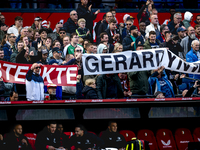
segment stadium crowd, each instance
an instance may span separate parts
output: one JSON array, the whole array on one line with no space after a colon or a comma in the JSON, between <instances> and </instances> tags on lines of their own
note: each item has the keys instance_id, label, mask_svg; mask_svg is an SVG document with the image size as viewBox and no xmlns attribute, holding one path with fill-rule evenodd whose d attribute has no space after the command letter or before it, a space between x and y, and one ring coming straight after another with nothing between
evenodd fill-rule
<instances>
[{"instance_id":1,"label":"stadium crowd","mask_svg":"<svg viewBox=\"0 0 200 150\"><path fill-rule=\"evenodd\" d=\"M115 9L110 9L96 25L94 31L96 35L96 42L93 42L93 21L97 16L100 11L92 12L92 5L88 5L88 0L81 0L81 4L79 4L77 9L70 12L70 16L66 23L58 22L54 32L48 24L42 27L42 18L38 16L34 20L30 28L23 28L23 18L19 16L15 17L14 25L9 27L5 23L5 18L1 13L0 18L0 38L1 42L0 55L0 60L16 63L32 64L31 69L27 72L26 79L26 85L22 84L8 83L0 79L0 94L9 95L4 101L14 101L19 100L19 94L25 94L28 101L35 100L56 100L63 99L64 96L76 95L76 99L87 99L128 98L132 96L153 95L157 98L169 98L179 94L183 97L188 97L200 94L200 85L197 80L200 79L200 76L195 74L183 74L179 72L168 70L162 66L155 70L141 71L137 71L125 73L96 75L84 75L82 63L82 53L92 54L117 53L130 50L135 51L158 48L166 48L187 62L195 62L200 60L199 42L200 34L200 15L197 16L194 22L192 22L193 16L191 12L186 11L183 16L173 8L170 9L171 18L166 18L165 24L160 24L157 14L159 13L156 9L152 0L148 0L144 6L139 11L136 18L126 14L123 18L124 22L118 22ZM45 86L42 78L39 74L42 65L78 65L78 74L76 87L66 86L59 86L52 84ZM138 19L139 25L134 24L135 19Z\"/></svg>"}]
</instances>

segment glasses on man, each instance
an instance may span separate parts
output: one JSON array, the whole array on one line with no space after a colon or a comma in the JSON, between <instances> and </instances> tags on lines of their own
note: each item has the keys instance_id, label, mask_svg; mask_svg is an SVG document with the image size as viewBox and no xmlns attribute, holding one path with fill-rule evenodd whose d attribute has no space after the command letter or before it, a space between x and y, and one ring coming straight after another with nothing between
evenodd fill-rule
<instances>
[{"instance_id":1,"label":"glasses on man","mask_svg":"<svg viewBox=\"0 0 200 150\"><path fill-rule=\"evenodd\" d=\"M16 38L16 36L10 36L10 38Z\"/></svg>"},{"instance_id":2,"label":"glasses on man","mask_svg":"<svg viewBox=\"0 0 200 150\"><path fill-rule=\"evenodd\" d=\"M74 15L74 16L78 14L76 13L74 14L70 14L73 15Z\"/></svg>"},{"instance_id":3,"label":"glasses on man","mask_svg":"<svg viewBox=\"0 0 200 150\"><path fill-rule=\"evenodd\" d=\"M76 49L75 52L82 52L82 50L80 49Z\"/></svg>"},{"instance_id":4,"label":"glasses on man","mask_svg":"<svg viewBox=\"0 0 200 150\"><path fill-rule=\"evenodd\" d=\"M131 26L133 24L126 24Z\"/></svg>"},{"instance_id":5,"label":"glasses on man","mask_svg":"<svg viewBox=\"0 0 200 150\"><path fill-rule=\"evenodd\" d=\"M37 67L34 69L40 69L42 67Z\"/></svg>"},{"instance_id":6,"label":"glasses on man","mask_svg":"<svg viewBox=\"0 0 200 150\"><path fill-rule=\"evenodd\" d=\"M66 34L66 32L58 32L61 34Z\"/></svg>"}]
</instances>

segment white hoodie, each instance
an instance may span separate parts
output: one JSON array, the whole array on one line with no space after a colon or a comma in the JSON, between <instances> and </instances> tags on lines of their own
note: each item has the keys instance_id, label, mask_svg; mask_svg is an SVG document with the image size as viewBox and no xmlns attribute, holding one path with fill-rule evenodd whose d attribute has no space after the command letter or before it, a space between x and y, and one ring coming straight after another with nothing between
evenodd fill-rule
<instances>
[{"instance_id":1,"label":"white hoodie","mask_svg":"<svg viewBox=\"0 0 200 150\"><path fill-rule=\"evenodd\" d=\"M186 11L184 15L184 20L186 20L190 22L191 18L193 15L191 12L187 11Z\"/></svg>"}]
</instances>

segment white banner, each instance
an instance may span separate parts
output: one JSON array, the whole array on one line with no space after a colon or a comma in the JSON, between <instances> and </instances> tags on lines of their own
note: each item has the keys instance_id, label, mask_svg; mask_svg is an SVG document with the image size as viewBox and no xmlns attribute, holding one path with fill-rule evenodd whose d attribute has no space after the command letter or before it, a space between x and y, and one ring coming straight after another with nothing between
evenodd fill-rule
<instances>
[{"instance_id":1,"label":"white banner","mask_svg":"<svg viewBox=\"0 0 200 150\"><path fill-rule=\"evenodd\" d=\"M157 49L153 49L134 51L128 51L119 53L99 54L83 54L82 58L83 62L84 75L108 74L114 73L131 72L136 71L153 70L158 68L159 67L163 66L167 69L179 72L186 73L196 74L200 74L200 68L199 63L188 63L183 60L174 54L170 51L164 48L161 48Z\"/></svg>"}]
</instances>

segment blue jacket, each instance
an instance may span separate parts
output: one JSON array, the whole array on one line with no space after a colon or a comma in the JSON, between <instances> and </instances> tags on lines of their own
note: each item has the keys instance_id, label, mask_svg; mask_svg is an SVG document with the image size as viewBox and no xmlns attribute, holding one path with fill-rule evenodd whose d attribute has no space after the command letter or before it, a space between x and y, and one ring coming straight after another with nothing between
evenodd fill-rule
<instances>
[{"instance_id":1,"label":"blue jacket","mask_svg":"<svg viewBox=\"0 0 200 150\"><path fill-rule=\"evenodd\" d=\"M158 79L157 76L150 76L148 80L149 84L149 94L154 95L155 92L160 91L161 91L161 87ZM174 98L175 96L171 82L169 81L166 72L165 74L165 69L163 72L164 76L163 74L162 78L167 84L169 86L173 96ZM155 89L153 89L154 86L153 85L155 84Z\"/></svg>"},{"instance_id":2,"label":"blue jacket","mask_svg":"<svg viewBox=\"0 0 200 150\"><path fill-rule=\"evenodd\" d=\"M196 52L191 48L191 49L186 55L186 62L191 62L189 63L194 62L198 61L198 58ZM200 75L192 74L188 74L190 78L199 79L200 79Z\"/></svg>"},{"instance_id":3,"label":"blue jacket","mask_svg":"<svg viewBox=\"0 0 200 150\"><path fill-rule=\"evenodd\" d=\"M6 45L5 43L3 47L4 53L4 58L6 61L10 61L10 57L12 53L12 50L9 44L7 42Z\"/></svg>"}]
</instances>

